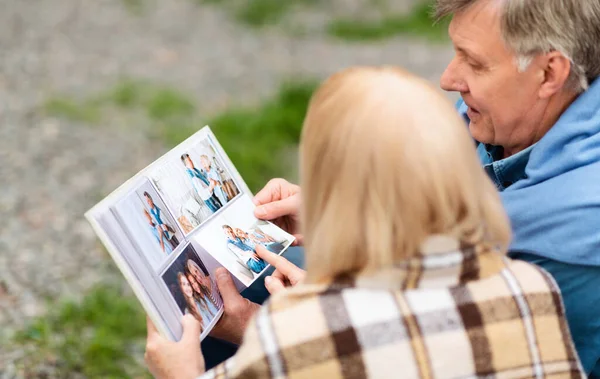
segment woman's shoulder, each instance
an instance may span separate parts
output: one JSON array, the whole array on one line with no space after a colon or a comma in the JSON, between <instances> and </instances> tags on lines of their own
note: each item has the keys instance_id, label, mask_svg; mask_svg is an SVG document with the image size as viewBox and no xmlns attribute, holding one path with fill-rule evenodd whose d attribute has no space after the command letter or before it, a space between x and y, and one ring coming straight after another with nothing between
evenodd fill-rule
<instances>
[{"instance_id":1,"label":"woman's shoulder","mask_svg":"<svg viewBox=\"0 0 600 379\"><path fill-rule=\"evenodd\" d=\"M538 293L542 292L555 293L559 293L559 289L553 277L546 271L542 268L534 264L527 262L506 257L505 260L506 269L501 272L501 274L509 285L512 278L523 293Z\"/></svg>"}]
</instances>

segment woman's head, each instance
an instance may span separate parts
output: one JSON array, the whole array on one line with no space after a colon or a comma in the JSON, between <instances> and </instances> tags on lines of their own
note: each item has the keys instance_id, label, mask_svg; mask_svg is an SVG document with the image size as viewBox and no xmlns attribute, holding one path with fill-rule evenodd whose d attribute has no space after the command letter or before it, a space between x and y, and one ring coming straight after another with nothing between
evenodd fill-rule
<instances>
[{"instance_id":1,"label":"woman's head","mask_svg":"<svg viewBox=\"0 0 600 379\"><path fill-rule=\"evenodd\" d=\"M452 235L466 242L476 243L484 240L505 247L510 239L509 225L496 191L478 163L473 141L464 124L451 104L426 82L398 68L388 67L377 68L359 67L347 69L330 77L313 95L304 123L301 142L301 170L303 193L303 222L309 280L324 281L340 274L374 270L392 265L417 253L420 245L428 236L436 234Z\"/></svg>"},{"instance_id":2,"label":"woman's head","mask_svg":"<svg viewBox=\"0 0 600 379\"><path fill-rule=\"evenodd\" d=\"M197 263L190 259L188 259L186 263L186 266L188 270L196 279L196 280L201 281L205 276L201 269L200 268Z\"/></svg>"},{"instance_id":3,"label":"woman's head","mask_svg":"<svg viewBox=\"0 0 600 379\"><path fill-rule=\"evenodd\" d=\"M248 238L248 234L246 232L239 228L235 228L234 231L236 236L241 239L246 239Z\"/></svg>"},{"instance_id":4,"label":"woman's head","mask_svg":"<svg viewBox=\"0 0 600 379\"><path fill-rule=\"evenodd\" d=\"M196 294L201 294L200 284L192 273L188 272L187 274L186 272L186 277L188 280L193 290Z\"/></svg>"},{"instance_id":5,"label":"woman's head","mask_svg":"<svg viewBox=\"0 0 600 379\"><path fill-rule=\"evenodd\" d=\"M186 298L189 298L193 296L193 288L185 274L181 272L180 271L177 275L179 284L181 291Z\"/></svg>"},{"instance_id":6,"label":"woman's head","mask_svg":"<svg viewBox=\"0 0 600 379\"><path fill-rule=\"evenodd\" d=\"M233 229L233 228L228 225L223 225L222 228L226 236L230 238L231 239L235 239L236 237L236 235Z\"/></svg>"}]
</instances>

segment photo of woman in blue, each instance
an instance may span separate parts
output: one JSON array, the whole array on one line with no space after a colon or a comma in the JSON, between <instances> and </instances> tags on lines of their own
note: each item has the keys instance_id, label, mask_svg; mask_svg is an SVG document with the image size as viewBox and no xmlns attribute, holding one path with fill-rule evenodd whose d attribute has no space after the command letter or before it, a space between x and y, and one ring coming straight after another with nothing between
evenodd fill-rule
<instances>
[{"instance_id":1,"label":"photo of woman in blue","mask_svg":"<svg viewBox=\"0 0 600 379\"><path fill-rule=\"evenodd\" d=\"M231 226L227 225L223 225L222 227L227 239L227 249L236 256L238 260L254 273L259 274L268 264L258 256L255 251L255 246L248 240L244 240L239 237Z\"/></svg>"}]
</instances>

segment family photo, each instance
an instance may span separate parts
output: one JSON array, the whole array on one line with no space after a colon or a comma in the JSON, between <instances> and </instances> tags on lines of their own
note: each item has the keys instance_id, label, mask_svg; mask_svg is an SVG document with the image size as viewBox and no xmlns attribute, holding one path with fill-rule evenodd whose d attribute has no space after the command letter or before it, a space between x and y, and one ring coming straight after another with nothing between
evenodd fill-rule
<instances>
[{"instance_id":1,"label":"family photo","mask_svg":"<svg viewBox=\"0 0 600 379\"><path fill-rule=\"evenodd\" d=\"M166 271L162 276L163 280L175 302L176 302L182 314L191 314L200 322L203 330L209 325L217 315L223 304L217 285L192 245L188 244L177 258Z\"/></svg>"},{"instance_id":2,"label":"family photo","mask_svg":"<svg viewBox=\"0 0 600 379\"><path fill-rule=\"evenodd\" d=\"M206 137L179 155L153 171L151 177L154 183L166 199L183 231L187 235L240 194L240 190L229 171L217 152L209 137Z\"/></svg>"},{"instance_id":3,"label":"family photo","mask_svg":"<svg viewBox=\"0 0 600 379\"><path fill-rule=\"evenodd\" d=\"M293 241L293 237L273 224L265 221L255 219L252 215L253 205L247 196L243 196L238 202L210 222L193 240L199 244L213 256L245 285L249 286L262 272L269 264L257 255L256 249L259 245L276 254L282 253Z\"/></svg>"},{"instance_id":4,"label":"family photo","mask_svg":"<svg viewBox=\"0 0 600 379\"><path fill-rule=\"evenodd\" d=\"M146 258L155 270L180 244L184 238L183 234L162 200L150 182L145 178L139 186L116 205L115 209L126 228L130 231L129 235L133 238Z\"/></svg>"}]
</instances>

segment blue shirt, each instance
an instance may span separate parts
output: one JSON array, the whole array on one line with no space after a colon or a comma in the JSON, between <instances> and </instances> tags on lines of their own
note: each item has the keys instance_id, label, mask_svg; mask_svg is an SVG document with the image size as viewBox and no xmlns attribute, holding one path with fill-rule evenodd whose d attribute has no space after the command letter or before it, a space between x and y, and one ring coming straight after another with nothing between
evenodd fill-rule
<instances>
[{"instance_id":1,"label":"blue shirt","mask_svg":"<svg viewBox=\"0 0 600 379\"><path fill-rule=\"evenodd\" d=\"M565 263L600 267L600 100L600 79L597 79L572 102L546 134L533 146L503 160L501 148L477 144L477 153L485 170L500 192L500 197L511 223L513 237L509 251L532 254ZM467 107L462 100L457 103L458 111L468 123Z\"/></svg>"},{"instance_id":2,"label":"blue shirt","mask_svg":"<svg viewBox=\"0 0 600 379\"><path fill-rule=\"evenodd\" d=\"M161 210L155 204L154 207L150 209L150 212L153 217L158 225L163 225L163 222L161 218Z\"/></svg>"},{"instance_id":3,"label":"blue shirt","mask_svg":"<svg viewBox=\"0 0 600 379\"><path fill-rule=\"evenodd\" d=\"M533 145L509 157L502 159L503 149L501 147L478 143L477 148L477 152L484 169L498 190L502 191L518 181L522 179L526 178L525 168L526 168Z\"/></svg>"},{"instance_id":4,"label":"blue shirt","mask_svg":"<svg viewBox=\"0 0 600 379\"><path fill-rule=\"evenodd\" d=\"M254 249L250 246L248 245L238 238L233 239L229 238L228 239L228 243L230 243L235 246L244 251L254 251Z\"/></svg>"},{"instance_id":5,"label":"blue shirt","mask_svg":"<svg viewBox=\"0 0 600 379\"><path fill-rule=\"evenodd\" d=\"M157 229L157 227L154 227L150 226L150 229L156 240L160 248L161 239L161 235ZM172 251L172 247L171 245L164 235L162 237L165 250L163 251L167 254L170 254Z\"/></svg>"},{"instance_id":6,"label":"blue shirt","mask_svg":"<svg viewBox=\"0 0 600 379\"><path fill-rule=\"evenodd\" d=\"M210 183L203 171L201 171L196 168L195 168L192 170L188 168L187 167L186 171L191 178L195 177L196 178L200 179L204 184L208 186Z\"/></svg>"}]
</instances>

